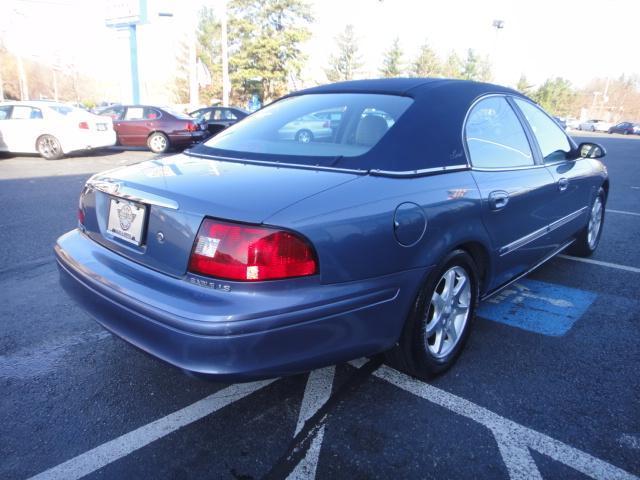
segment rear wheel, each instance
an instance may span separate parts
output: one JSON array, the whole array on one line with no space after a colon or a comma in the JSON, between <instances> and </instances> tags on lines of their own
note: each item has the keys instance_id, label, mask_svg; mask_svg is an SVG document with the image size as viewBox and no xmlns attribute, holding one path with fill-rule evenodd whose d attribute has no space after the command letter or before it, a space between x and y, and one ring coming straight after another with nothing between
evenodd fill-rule
<instances>
[{"instance_id":1,"label":"rear wheel","mask_svg":"<svg viewBox=\"0 0 640 480\"><path fill-rule=\"evenodd\" d=\"M39 154L44 158L48 160L56 160L62 158L64 154L62 150L61 146L58 140L52 135L43 135L38 138L36 144L36 148Z\"/></svg>"},{"instance_id":2,"label":"rear wheel","mask_svg":"<svg viewBox=\"0 0 640 480\"><path fill-rule=\"evenodd\" d=\"M460 353L467 339L474 318L479 296L479 288L477 268L471 256L463 250L457 250L450 253L429 276L420 290L408 317L398 345L386 354L389 363L411 375L424 379L428 379L445 371L452 366Z\"/></svg>"},{"instance_id":3,"label":"rear wheel","mask_svg":"<svg viewBox=\"0 0 640 480\"><path fill-rule=\"evenodd\" d=\"M296 141L297 141L301 143L309 143L314 140L312 139L314 138L312 132L309 130L305 129L297 132L295 137Z\"/></svg>"},{"instance_id":4,"label":"rear wheel","mask_svg":"<svg viewBox=\"0 0 640 480\"><path fill-rule=\"evenodd\" d=\"M586 257L591 256L595 251L600 241L604 221L605 209L605 194L604 189L600 188L590 210L588 223L585 227L578 235L575 242L569 247L568 252L575 255Z\"/></svg>"},{"instance_id":5,"label":"rear wheel","mask_svg":"<svg viewBox=\"0 0 640 480\"><path fill-rule=\"evenodd\" d=\"M147 143L150 150L155 153L165 153L169 148L170 144L168 138L164 133L160 132L155 132L149 136Z\"/></svg>"}]
</instances>

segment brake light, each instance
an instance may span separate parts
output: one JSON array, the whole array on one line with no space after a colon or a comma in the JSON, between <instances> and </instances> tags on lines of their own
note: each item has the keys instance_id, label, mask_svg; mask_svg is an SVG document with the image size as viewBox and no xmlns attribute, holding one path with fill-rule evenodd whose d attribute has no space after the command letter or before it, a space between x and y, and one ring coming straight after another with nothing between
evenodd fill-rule
<instances>
[{"instance_id":1,"label":"brake light","mask_svg":"<svg viewBox=\"0 0 640 480\"><path fill-rule=\"evenodd\" d=\"M240 281L255 281L279 279L312 275L318 272L318 267L315 252L307 241L295 233L271 228L229 223L205 218L200 228L189 261L189 271L207 276Z\"/></svg>"},{"instance_id":2,"label":"brake light","mask_svg":"<svg viewBox=\"0 0 640 480\"><path fill-rule=\"evenodd\" d=\"M83 121L78 124L78 128L81 129L89 129L89 127L88 123Z\"/></svg>"},{"instance_id":3,"label":"brake light","mask_svg":"<svg viewBox=\"0 0 640 480\"><path fill-rule=\"evenodd\" d=\"M193 132L198 130L198 126L194 123L192 122L188 122L186 125L186 130L190 132Z\"/></svg>"},{"instance_id":4,"label":"brake light","mask_svg":"<svg viewBox=\"0 0 640 480\"><path fill-rule=\"evenodd\" d=\"M330 123L329 121L325 121L323 125L323 128L330 128Z\"/></svg>"},{"instance_id":5,"label":"brake light","mask_svg":"<svg viewBox=\"0 0 640 480\"><path fill-rule=\"evenodd\" d=\"M85 214L83 209L80 205L79 209L78 207L77 218L80 225L84 225L85 219Z\"/></svg>"}]
</instances>

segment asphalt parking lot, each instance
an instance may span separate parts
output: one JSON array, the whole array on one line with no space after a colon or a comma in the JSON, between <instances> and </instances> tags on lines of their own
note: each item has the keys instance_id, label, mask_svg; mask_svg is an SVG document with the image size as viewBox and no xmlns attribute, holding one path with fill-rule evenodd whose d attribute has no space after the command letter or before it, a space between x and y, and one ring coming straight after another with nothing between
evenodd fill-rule
<instances>
[{"instance_id":1,"label":"asphalt parking lot","mask_svg":"<svg viewBox=\"0 0 640 480\"><path fill-rule=\"evenodd\" d=\"M611 186L602 241L596 254L587 262L564 256L555 259L482 306L469 343L453 370L427 384L410 378L383 365L376 359L364 359L294 377L234 385L210 382L190 377L136 350L103 330L67 297L60 287L51 247L57 237L75 226L78 194L85 180L95 172L154 157L150 152L113 149L52 162L29 156L0 158L0 478L217 478L447 478L510 479L639 478L640 469L640 137L590 134L606 147Z\"/></svg>"}]
</instances>

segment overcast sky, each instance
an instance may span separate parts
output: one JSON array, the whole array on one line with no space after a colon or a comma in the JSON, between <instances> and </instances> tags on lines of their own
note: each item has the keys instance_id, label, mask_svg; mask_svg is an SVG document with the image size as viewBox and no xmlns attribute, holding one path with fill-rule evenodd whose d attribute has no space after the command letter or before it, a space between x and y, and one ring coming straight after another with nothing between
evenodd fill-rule
<instances>
[{"instance_id":1,"label":"overcast sky","mask_svg":"<svg viewBox=\"0 0 640 480\"><path fill-rule=\"evenodd\" d=\"M313 38L305 47L310 62L305 72L307 78L323 81L323 69L335 44L334 37L349 23L353 24L359 37L366 76L376 76L383 51L388 48L394 37L398 36L408 63L414 57L420 45L427 40L442 57L453 49L463 56L469 47L491 58L497 83L514 85L523 72L533 84L552 76L563 76L579 86L594 77L618 76L624 73L640 73L640 1L636 0L483 0L479 1L357 0L316 0L311 2L317 20L312 24ZM108 0L1 0L0 5L0 34L4 32L11 48L19 49L26 55L49 59L60 56L63 62L74 61L83 69L104 75L121 68L128 52L125 39L104 26ZM177 30L192 24L190 14L203 4L220 5L216 0L150 0L151 11L164 10L175 14L173 19L154 19L159 30ZM491 26L494 19L504 20L504 29L497 31ZM160 60L164 50L157 49ZM163 62L159 60L157 68L163 68ZM146 45L145 52L154 51Z\"/></svg>"}]
</instances>

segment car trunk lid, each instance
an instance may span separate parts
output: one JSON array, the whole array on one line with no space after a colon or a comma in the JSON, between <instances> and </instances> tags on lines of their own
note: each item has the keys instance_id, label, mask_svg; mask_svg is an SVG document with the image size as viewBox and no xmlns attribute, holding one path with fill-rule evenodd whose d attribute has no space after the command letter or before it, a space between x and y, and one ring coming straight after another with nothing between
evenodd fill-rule
<instances>
[{"instance_id":1,"label":"car trunk lid","mask_svg":"<svg viewBox=\"0 0 640 480\"><path fill-rule=\"evenodd\" d=\"M359 175L341 172L258 165L207 159L181 154L174 156L157 159L95 175L88 181L81 200L83 223L86 234L106 247L150 268L178 277L185 273L195 237L204 216L232 221L259 224L278 211L305 198L347 182L357 179ZM141 223L140 233L135 232Z\"/></svg>"}]
</instances>

